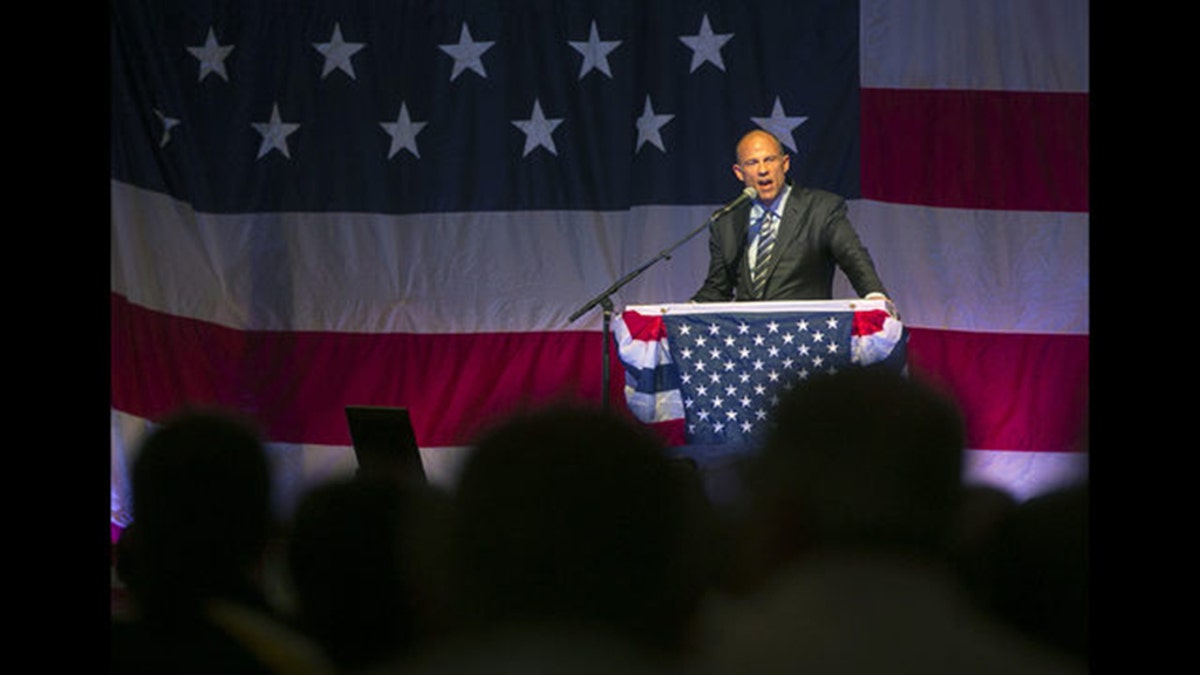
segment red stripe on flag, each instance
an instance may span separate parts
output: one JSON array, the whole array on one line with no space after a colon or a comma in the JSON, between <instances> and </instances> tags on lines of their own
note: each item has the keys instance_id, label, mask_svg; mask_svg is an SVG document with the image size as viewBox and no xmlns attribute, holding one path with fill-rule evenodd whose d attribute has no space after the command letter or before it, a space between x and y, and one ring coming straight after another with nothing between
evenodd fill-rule
<instances>
[{"instance_id":1,"label":"red stripe on flag","mask_svg":"<svg viewBox=\"0 0 1200 675\"><path fill-rule=\"evenodd\" d=\"M222 405L249 413L264 427L270 440L278 442L350 445L343 409L346 404L398 405L410 408L419 445L426 446L465 445L481 427L524 407L560 402L586 403L599 401L602 335L596 331L559 332L444 334L374 334L319 332L243 331L141 308L114 294L111 309L111 358L112 404L118 410L152 420L185 405ZM617 379L610 388L619 393L622 381Z\"/></svg>"},{"instance_id":2,"label":"red stripe on flag","mask_svg":"<svg viewBox=\"0 0 1200 675\"><path fill-rule=\"evenodd\" d=\"M957 331L911 329L908 350L910 369L914 377L926 379L945 387L957 400L966 419L967 447L976 449L1075 452L1085 451L1088 397L1089 339L1087 335L974 333Z\"/></svg>"},{"instance_id":3,"label":"red stripe on flag","mask_svg":"<svg viewBox=\"0 0 1200 675\"><path fill-rule=\"evenodd\" d=\"M1089 98L1087 94L955 90L867 89L861 90L862 197L889 202L943 207L1072 212L1088 211Z\"/></svg>"},{"instance_id":4,"label":"red stripe on flag","mask_svg":"<svg viewBox=\"0 0 1200 675\"><path fill-rule=\"evenodd\" d=\"M852 330L851 332L853 336L861 336L872 335L881 331L888 317L888 313L882 310L870 310L866 311L857 311L852 314Z\"/></svg>"},{"instance_id":5,"label":"red stripe on flag","mask_svg":"<svg viewBox=\"0 0 1200 675\"><path fill-rule=\"evenodd\" d=\"M643 315L637 312L632 311L622 313L621 317L625 324L631 337L638 340L649 341L657 341L667 336L666 326L661 315Z\"/></svg>"},{"instance_id":6,"label":"red stripe on flag","mask_svg":"<svg viewBox=\"0 0 1200 675\"><path fill-rule=\"evenodd\" d=\"M372 334L317 332L243 331L141 308L112 295L111 348L112 405L119 411L153 420L187 404L214 404L232 407L256 416L274 442L350 445L342 407L347 404L401 405L411 408L418 441L423 446L465 445L481 427L521 408L561 401L595 403L600 389L600 353L602 335L594 331L455 334ZM1081 451L1086 408L1088 337L1077 335L1019 335L912 329L908 352L913 372L946 385L961 403L967 420L969 447L982 449ZM623 401L620 362L611 351L610 402Z\"/></svg>"}]
</instances>

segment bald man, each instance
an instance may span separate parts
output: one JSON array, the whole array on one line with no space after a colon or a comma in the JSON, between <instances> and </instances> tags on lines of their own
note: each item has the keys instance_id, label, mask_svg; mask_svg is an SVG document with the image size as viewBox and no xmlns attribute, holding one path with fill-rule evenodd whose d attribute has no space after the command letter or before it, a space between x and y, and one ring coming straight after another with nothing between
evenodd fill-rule
<instances>
[{"instance_id":1,"label":"bald man","mask_svg":"<svg viewBox=\"0 0 1200 675\"><path fill-rule=\"evenodd\" d=\"M710 268L704 284L691 299L698 302L762 300L815 300L831 298L835 267L842 269L857 293L864 298L887 300L887 291L878 276L872 260L847 218L845 201L837 195L817 189L798 187L786 178L791 162L779 140L767 131L757 130L745 134L736 145L735 177L756 192L756 198L717 219L710 228Z\"/></svg>"}]
</instances>

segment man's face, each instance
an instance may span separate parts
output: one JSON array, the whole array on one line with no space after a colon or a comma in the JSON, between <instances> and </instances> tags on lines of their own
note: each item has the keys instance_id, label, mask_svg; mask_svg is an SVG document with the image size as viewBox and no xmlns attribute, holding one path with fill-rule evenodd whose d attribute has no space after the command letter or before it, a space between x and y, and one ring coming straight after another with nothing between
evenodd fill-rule
<instances>
[{"instance_id":1,"label":"man's face","mask_svg":"<svg viewBox=\"0 0 1200 675\"><path fill-rule=\"evenodd\" d=\"M770 135L752 132L743 138L737 147L737 163L733 166L733 170L738 179L747 186L756 189L759 200L767 203L772 203L784 187L786 174L790 165L790 159Z\"/></svg>"}]
</instances>

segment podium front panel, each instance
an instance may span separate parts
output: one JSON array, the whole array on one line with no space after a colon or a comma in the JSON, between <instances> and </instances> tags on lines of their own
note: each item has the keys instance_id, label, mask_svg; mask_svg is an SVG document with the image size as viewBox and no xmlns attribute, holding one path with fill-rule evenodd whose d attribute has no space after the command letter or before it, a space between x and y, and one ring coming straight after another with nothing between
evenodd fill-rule
<instances>
[{"instance_id":1,"label":"podium front panel","mask_svg":"<svg viewBox=\"0 0 1200 675\"><path fill-rule=\"evenodd\" d=\"M626 373L626 402L636 418L653 427L672 445L757 445L763 437L771 411L783 393L811 376L878 362L903 368L904 331L901 322L887 313L885 301L851 300L630 305L613 321L617 349Z\"/></svg>"}]
</instances>

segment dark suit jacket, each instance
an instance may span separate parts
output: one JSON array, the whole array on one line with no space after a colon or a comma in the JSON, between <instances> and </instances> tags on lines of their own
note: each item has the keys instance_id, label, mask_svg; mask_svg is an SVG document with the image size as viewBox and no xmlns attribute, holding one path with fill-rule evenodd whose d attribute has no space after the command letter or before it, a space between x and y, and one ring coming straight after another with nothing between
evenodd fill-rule
<instances>
[{"instance_id":1,"label":"dark suit jacket","mask_svg":"<svg viewBox=\"0 0 1200 675\"><path fill-rule=\"evenodd\" d=\"M849 222L844 199L826 191L793 186L781 219L768 279L762 297L751 297L747 256L750 203L746 204L716 220L710 228L710 267L706 281L692 299L699 302L714 302L736 300L814 300L831 298L835 267L840 267L860 297L873 292L887 293L876 273L873 261Z\"/></svg>"}]
</instances>

